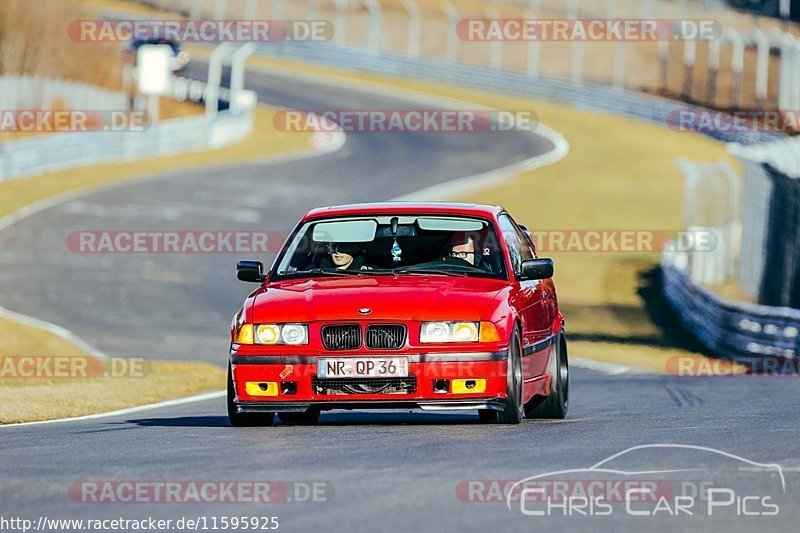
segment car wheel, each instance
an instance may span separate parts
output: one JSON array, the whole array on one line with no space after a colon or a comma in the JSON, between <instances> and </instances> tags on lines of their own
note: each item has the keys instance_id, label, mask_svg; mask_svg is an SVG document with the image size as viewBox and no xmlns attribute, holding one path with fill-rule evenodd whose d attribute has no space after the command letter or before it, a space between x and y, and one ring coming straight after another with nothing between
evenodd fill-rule
<instances>
[{"instance_id":1,"label":"car wheel","mask_svg":"<svg viewBox=\"0 0 800 533\"><path fill-rule=\"evenodd\" d=\"M507 392L508 398L504 411L479 410L479 421L486 423L517 424L521 422L524 417L522 359L522 352L519 333L515 329L509 348L507 366Z\"/></svg>"},{"instance_id":2,"label":"car wheel","mask_svg":"<svg viewBox=\"0 0 800 533\"><path fill-rule=\"evenodd\" d=\"M271 426L274 423L275 413L240 413L236 412L235 395L231 368L229 364L228 369L227 398L227 410L230 424L235 427Z\"/></svg>"},{"instance_id":3,"label":"car wheel","mask_svg":"<svg viewBox=\"0 0 800 533\"><path fill-rule=\"evenodd\" d=\"M569 368L566 339L563 333L562 333L556 346L557 365L555 375L556 382L553 392L542 401L541 399L537 404L526 407L526 416L530 418L557 419L563 419L567 416L569 401Z\"/></svg>"},{"instance_id":4,"label":"car wheel","mask_svg":"<svg viewBox=\"0 0 800 533\"><path fill-rule=\"evenodd\" d=\"M320 410L313 407L304 412L292 412L278 413L278 418L282 423L293 424L314 424L318 422L320 417Z\"/></svg>"}]
</instances>

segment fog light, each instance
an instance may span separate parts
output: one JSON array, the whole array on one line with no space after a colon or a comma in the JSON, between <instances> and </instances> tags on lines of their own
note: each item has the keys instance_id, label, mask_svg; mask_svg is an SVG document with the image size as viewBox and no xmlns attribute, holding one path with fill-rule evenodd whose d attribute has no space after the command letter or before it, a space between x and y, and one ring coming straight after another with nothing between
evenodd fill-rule
<instances>
[{"instance_id":1,"label":"fog light","mask_svg":"<svg viewBox=\"0 0 800 533\"><path fill-rule=\"evenodd\" d=\"M287 395L293 395L297 393L297 382L281 382L281 390L282 394Z\"/></svg>"},{"instance_id":2,"label":"fog light","mask_svg":"<svg viewBox=\"0 0 800 533\"><path fill-rule=\"evenodd\" d=\"M278 396L278 386L277 382L246 382L245 389L247 394L251 396Z\"/></svg>"},{"instance_id":3,"label":"fog light","mask_svg":"<svg viewBox=\"0 0 800 533\"><path fill-rule=\"evenodd\" d=\"M451 392L454 394L473 394L486 392L486 379L457 379L452 381L452 385Z\"/></svg>"},{"instance_id":4,"label":"fog light","mask_svg":"<svg viewBox=\"0 0 800 533\"><path fill-rule=\"evenodd\" d=\"M433 384L433 388L435 393L447 393L449 389L449 380L437 379L439 380L434 380Z\"/></svg>"}]
</instances>

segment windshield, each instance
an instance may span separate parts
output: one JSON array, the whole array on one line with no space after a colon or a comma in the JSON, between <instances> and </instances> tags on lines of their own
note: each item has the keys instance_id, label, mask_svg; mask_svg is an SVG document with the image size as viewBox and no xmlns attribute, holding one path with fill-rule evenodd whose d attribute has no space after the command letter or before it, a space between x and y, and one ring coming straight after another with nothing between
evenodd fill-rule
<instances>
[{"instance_id":1,"label":"windshield","mask_svg":"<svg viewBox=\"0 0 800 533\"><path fill-rule=\"evenodd\" d=\"M493 226L488 220L437 215L417 216L387 216L337 218L311 221L302 225L284 250L275 271L275 277L292 277L338 275L412 275L419 274L505 278L505 265L502 251Z\"/></svg>"}]
</instances>

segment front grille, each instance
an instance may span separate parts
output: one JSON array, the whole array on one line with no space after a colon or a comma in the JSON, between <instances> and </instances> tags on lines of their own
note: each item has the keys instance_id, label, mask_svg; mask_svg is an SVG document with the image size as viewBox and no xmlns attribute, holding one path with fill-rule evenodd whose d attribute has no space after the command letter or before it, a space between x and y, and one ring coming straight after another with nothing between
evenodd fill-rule
<instances>
[{"instance_id":1,"label":"front grille","mask_svg":"<svg viewBox=\"0 0 800 533\"><path fill-rule=\"evenodd\" d=\"M368 325L366 329L366 347L372 349L399 349L404 346L406 338L406 327L403 325Z\"/></svg>"},{"instance_id":2,"label":"front grille","mask_svg":"<svg viewBox=\"0 0 800 533\"><path fill-rule=\"evenodd\" d=\"M412 374L407 377L397 378L341 378L321 379L316 376L312 376L312 387L315 394L334 395L357 394L408 394L416 392L416 376Z\"/></svg>"},{"instance_id":3,"label":"front grille","mask_svg":"<svg viewBox=\"0 0 800 533\"><path fill-rule=\"evenodd\" d=\"M349 324L345 325L332 325L324 326L321 331L322 341L325 348L332 351L341 350L350 350L360 348L362 343L362 336L360 326L356 324Z\"/></svg>"}]
</instances>

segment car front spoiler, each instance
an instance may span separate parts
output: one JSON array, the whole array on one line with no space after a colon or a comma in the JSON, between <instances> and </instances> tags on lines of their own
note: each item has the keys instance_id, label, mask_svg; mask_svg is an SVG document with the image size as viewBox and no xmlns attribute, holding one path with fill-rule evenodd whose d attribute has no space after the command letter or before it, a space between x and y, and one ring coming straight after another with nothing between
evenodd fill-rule
<instances>
[{"instance_id":1,"label":"car front spoiler","mask_svg":"<svg viewBox=\"0 0 800 533\"><path fill-rule=\"evenodd\" d=\"M332 410L337 409L348 410L401 409L420 409L424 411L458 411L486 409L498 411L504 410L506 398L495 398L488 400L432 400L398 401L393 400L360 402L347 401L337 402L326 401L318 402L256 402L236 403L237 413L305 412L312 408L318 408L322 410Z\"/></svg>"}]
</instances>

